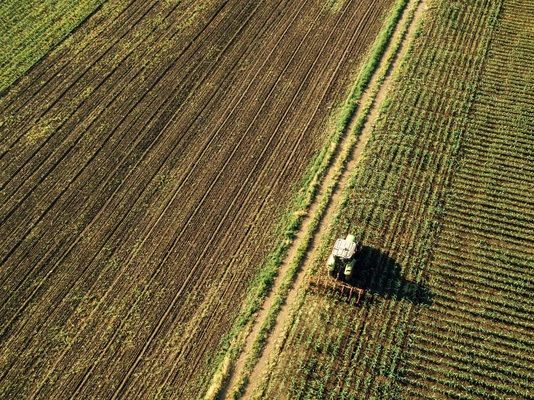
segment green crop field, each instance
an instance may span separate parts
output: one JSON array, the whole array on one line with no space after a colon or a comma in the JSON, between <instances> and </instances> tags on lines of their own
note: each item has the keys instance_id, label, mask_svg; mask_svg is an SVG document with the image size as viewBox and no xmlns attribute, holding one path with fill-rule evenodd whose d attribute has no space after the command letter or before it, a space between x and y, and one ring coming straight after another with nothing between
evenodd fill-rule
<instances>
[{"instance_id":1,"label":"green crop field","mask_svg":"<svg viewBox=\"0 0 534 400\"><path fill-rule=\"evenodd\" d=\"M534 100L534 8L529 0L480 0L469 2L432 1L417 34L417 38L396 78L396 82L356 171L330 238L323 241L323 263L335 237L354 231L364 244L360 285L367 291L361 306L338 301L330 295L307 292L302 298L273 367L261 383L262 398L308 398L355 399L462 398L524 399L534 395L534 312L533 284L534 270L534 141L532 105ZM322 263L315 266L322 273Z\"/></svg>"}]
</instances>

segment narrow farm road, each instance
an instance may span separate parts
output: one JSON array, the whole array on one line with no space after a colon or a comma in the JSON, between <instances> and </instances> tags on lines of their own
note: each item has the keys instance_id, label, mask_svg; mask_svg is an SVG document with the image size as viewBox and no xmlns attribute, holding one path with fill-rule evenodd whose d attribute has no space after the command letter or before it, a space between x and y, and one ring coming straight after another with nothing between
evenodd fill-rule
<instances>
[{"instance_id":1,"label":"narrow farm road","mask_svg":"<svg viewBox=\"0 0 534 400\"><path fill-rule=\"evenodd\" d=\"M299 294L307 285L307 276L317 257L320 240L328 231L341 203L343 191L347 186L354 170L362 158L365 148L381 109L395 78L395 74L408 51L414 38L421 19L427 7L427 0L411 0L405 10L392 35L387 48L356 110L353 115L333 161L324 178L295 239L290 247L271 290L256 318L237 361L233 367L228 369L227 382L220 397L229 399L240 392L243 398L261 397L259 390L271 360L276 358L293 312L298 306ZM264 347L259 358L254 359L255 344L262 334L262 329L271 317L271 309L283 291L284 282L303 245L307 250L295 279L275 319L274 326L266 339ZM359 134L357 125L363 118L365 122ZM326 207L320 207L326 201Z\"/></svg>"}]
</instances>

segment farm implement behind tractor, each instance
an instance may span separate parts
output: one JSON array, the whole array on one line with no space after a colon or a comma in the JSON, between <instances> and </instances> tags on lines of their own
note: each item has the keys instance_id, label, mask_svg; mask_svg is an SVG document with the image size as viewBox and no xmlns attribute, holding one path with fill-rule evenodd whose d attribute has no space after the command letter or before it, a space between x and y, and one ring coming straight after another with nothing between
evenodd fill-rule
<instances>
[{"instance_id":1,"label":"farm implement behind tractor","mask_svg":"<svg viewBox=\"0 0 534 400\"><path fill-rule=\"evenodd\" d=\"M356 258L361 249L361 245L355 241L354 235L349 234L345 239L341 238L337 239L334 245L332 252L329 257L326 264L326 274L313 276L309 280L309 287L313 290L317 292L321 291L337 293L344 300L355 304L359 303L363 294L364 289L353 286L352 283L357 266L356 262Z\"/></svg>"},{"instance_id":2,"label":"farm implement behind tractor","mask_svg":"<svg viewBox=\"0 0 534 400\"><path fill-rule=\"evenodd\" d=\"M349 303L359 304L364 292L363 289L355 287L343 282L334 280L332 277L317 275L309 278L309 286L311 290L317 293L337 293L341 299Z\"/></svg>"}]
</instances>

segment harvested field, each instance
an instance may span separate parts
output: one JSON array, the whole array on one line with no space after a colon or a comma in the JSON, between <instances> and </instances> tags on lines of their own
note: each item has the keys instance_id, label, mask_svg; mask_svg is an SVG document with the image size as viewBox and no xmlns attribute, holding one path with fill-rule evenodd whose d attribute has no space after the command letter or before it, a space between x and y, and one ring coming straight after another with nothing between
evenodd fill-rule
<instances>
[{"instance_id":1,"label":"harvested field","mask_svg":"<svg viewBox=\"0 0 534 400\"><path fill-rule=\"evenodd\" d=\"M447 2L431 0L415 42L397 75L396 83L385 103L361 162L355 170L342 207L328 237L323 237L321 256L302 265L322 274L334 238L354 232L363 242L357 285L367 291L362 305L347 304L333 295L303 290L297 303L259 384L256 398L407 399L527 399L534 393L534 364L532 357L534 318L532 298L534 251L532 224L534 187L532 117L534 78L533 4L525 0L487 0Z\"/></svg>"},{"instance_id":2,"label":"harvested field","mask_svg":"<svg viewBox=\"0 0 534 400\"><path fill-rule=\"evenodd\" d=\"M214 364L213 355L219 350L262 263L282 233L274 229L305 180L307 168L324 143L331 109L342 101L353 73L379 30L390 1L345 1L328 8L328 2L315 0L249 2L234 0L197 2L187 1L117 1L109 1L85 21L70 38L38 63L0 99L0 221L0 323L0 396L4 398L156 398L198 398L204 393Z\"/></svg>"}]
</instances>

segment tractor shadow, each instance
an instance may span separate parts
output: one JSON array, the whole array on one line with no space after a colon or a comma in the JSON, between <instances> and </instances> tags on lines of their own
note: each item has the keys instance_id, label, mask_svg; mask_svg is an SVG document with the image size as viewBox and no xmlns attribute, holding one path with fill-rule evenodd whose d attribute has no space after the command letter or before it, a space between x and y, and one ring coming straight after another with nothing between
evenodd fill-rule
<instances>
[{"instance_id":1,"label":"tractor shadow","mask_svg":"<svg viewBox=\"0 0 534 400\"><path fill-rule=\"evenodd\" d=\"M388 299L406 300L416 304L432 305L433 293L427 285L405 279L401 273L401 266L393 259L378 249L368 246L363 246L357 258L357 269L354 277L347 283Z\"/></svg>"}]
</instances>

